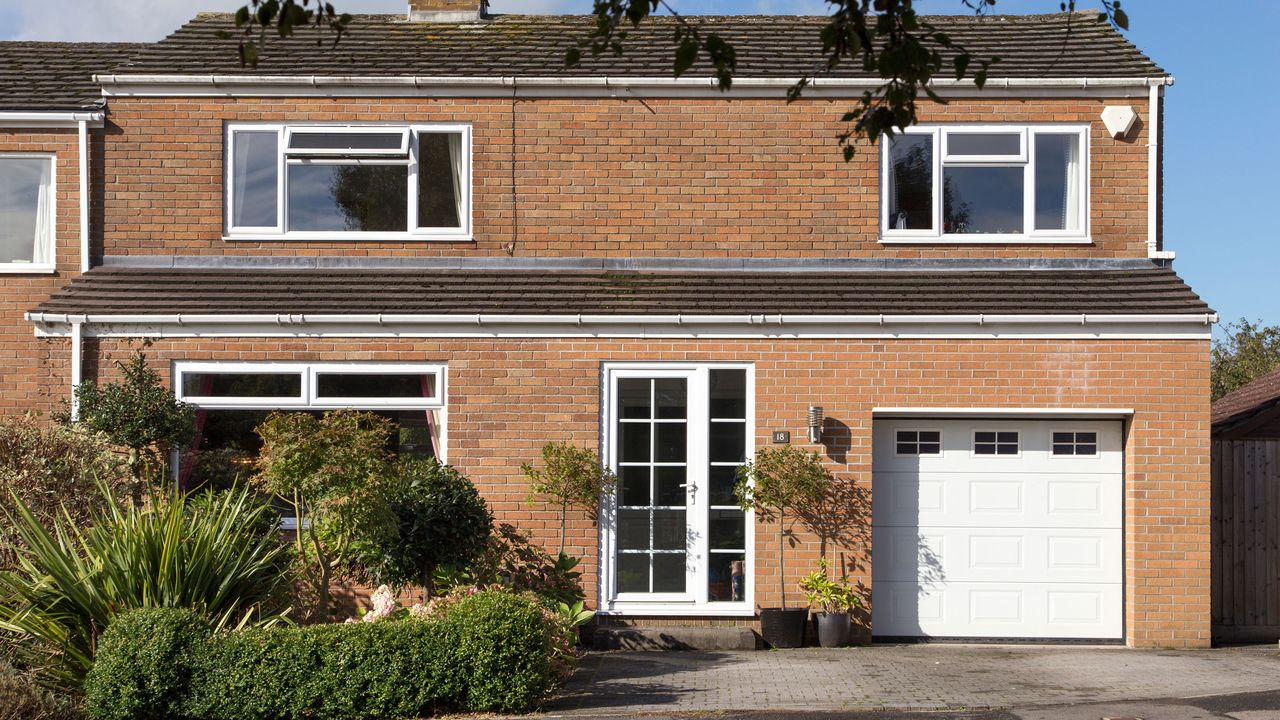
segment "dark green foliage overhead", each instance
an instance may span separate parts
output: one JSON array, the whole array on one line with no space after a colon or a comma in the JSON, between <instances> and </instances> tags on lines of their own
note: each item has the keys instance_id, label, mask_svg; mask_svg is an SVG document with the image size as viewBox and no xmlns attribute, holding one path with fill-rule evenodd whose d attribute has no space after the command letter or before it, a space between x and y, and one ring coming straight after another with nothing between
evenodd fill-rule
<instances>
[{"instance_id":1,"label":"dark green foliage overhead","mask_svg":"<svg viewBox=\"0 0 1280 720\"><path fill-rule=\"evenodd\" d=\"M1214 340L1211 353L1211 399L1216 400L1260 377L1280 367L1280 326L1267 326L1242 319L1222 326L1224 337Z\"/></svg>"}]
</instances>

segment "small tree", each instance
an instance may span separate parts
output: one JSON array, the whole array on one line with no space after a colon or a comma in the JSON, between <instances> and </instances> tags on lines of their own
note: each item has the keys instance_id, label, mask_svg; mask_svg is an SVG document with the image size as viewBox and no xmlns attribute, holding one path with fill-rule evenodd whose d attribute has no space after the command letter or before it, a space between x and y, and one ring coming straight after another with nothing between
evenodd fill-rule
<instances>
[{"instance_id":1,"label":"small tree","mask_svg":"<svg viewBox=\"0 0 1280 720\"><path fill-rule=\"evenodd\" d=\"M143 482L148 478L162 484L164 475L153 472L154 468L163 468L170 449L188 444L194 436L196 408L176 399L162 381L158 373L147 364L144 353L139 349L127 362L117 361L116 365L121 374L121 380L100 385L92 381L83 382L74 389L81 423L92 430L102 433L114 444L127 449L129 470L135 485L133 496L135 503L140 502Z\"/></svg>"},{"instance_id":2,"label":"small tree","mask_svg":"<svg viewBox=\"0 0 1280 720\"><path fill-rule=\"evenodd\" d=\"M1263 325L1242 319L1222 326L1225 338L1213 342L1211 354L1211 397L1216 400L1280 366L1280 327Z\"/></svg>"},{"instance_id":3,"label":"small tree","mask_svg":"<svg viewBox=\"0 0 1280 720\"><path fill-rule=\"evenodd\" d=\"M387 445L392 431L391 421L368 412L339 410L318 417L304 413L273 413L256 429L264 443L256 464L255 484L290 504L296 516L295 557L303 578L316 595L316 617L323 622L329 620L330 582L335 575L353 567L362 547L389 547L396 533L396 520L387 498L395 468Z\"/></svg>"},{"instance_id":4,"label":"small tree","mask_svg":"<svg viewBox=\"0 0 1280 720\"><path fill-rule=\"evenodd\" d=\"M832 478L817 455L787 445L757 451L753 460L739 468L734 492L740 506L744 511L754 509L761 517L778 523L779 585L782 607L786 608L785 591L785 570L786 516L788 512L801 515L820 505L832 483Z\"/></svg>"},{"instance_id":5,"label":"small tree","mask_svg":"<svg viewBox=\"0 0 1280 720\"><path fill-rule=\"evenodd\" d=\"M522 464L522 469L529 480L532 494L544 496L550 503L560 506L560 552L563 556L566 539L568 509L572 506L584 509L592 519L596 518L602 497L613 492L616 485L616 477L610 469L602 465L597 454L592 450L578 447L566 442L552 442L544 445L541 452L544 467L537 469L528 463Z\"/></svg>"},{"instance_id":6,"label":"small tree","mask_svg":"<svg viewBox=\"0 0 1280 720\"><path fill-rule=\"evenodd\" d=\"M394 585L421 584L428 597L434 592L433 577L437 567L465 568L477 562L486 551L492 530L492 516L473 484L453 467L441 464L434 459L422 460L405 458L396 464L392 486L388 490L389 507L396 524L395 540L384 546L364 545L365 563L379 581Z\"/></svg>"}]
</instances>

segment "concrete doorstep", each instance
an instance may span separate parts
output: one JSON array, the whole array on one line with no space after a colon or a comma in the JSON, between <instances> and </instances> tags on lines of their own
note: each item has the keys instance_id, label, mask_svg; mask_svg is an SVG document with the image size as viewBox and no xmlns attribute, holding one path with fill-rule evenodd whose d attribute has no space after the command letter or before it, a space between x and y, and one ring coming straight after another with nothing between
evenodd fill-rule
<instances>
[{"instance_id":1,"label":"concrete doorstep","mask_svg":"<svg viewBox=\"0 0 1280 720\"><path fill-rule=\"evenodd\" d=\"M595 630L592 645L594 650L601 651L621 650L636 651L692 651L705 652L757 650L759 646L758 636L751 629L736 627L675 627L653 628L631 627L600 627Z\"/></svg>"}]
</instances>

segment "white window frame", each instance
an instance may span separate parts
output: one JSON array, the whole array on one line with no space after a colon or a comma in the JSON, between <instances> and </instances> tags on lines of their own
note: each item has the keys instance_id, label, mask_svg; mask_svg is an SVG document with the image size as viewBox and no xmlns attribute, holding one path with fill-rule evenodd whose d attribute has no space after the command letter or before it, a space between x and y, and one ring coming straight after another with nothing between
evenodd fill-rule
<instances>
[{"instance_id":1,"label":"white window frame","mask_svg":"<svg viewBox=\"0 0 1280 720\"><path fill-rule=\"evenodd\" d=\"M176 361L173 366L173 387L176 399L207 409L244 409L327 410L353 407L363 410L387 410L444 409L447 396L446 384L447 366L438 364L361 363L222 362ZM322 398L318 396L317 375L330 373L371 374L435 374L435 396L431 398ZM241 373L299 373L301 380L300 395L290 398L208 396L186 395L184 385L184 375L196 373L236 374ZM443 439L443 418L441 435Z\"/></svg>"},{"instance_id":2,"label":"white window frame","mask_svg":"<svg viewBox=\"0 0 1280 720\"><path fill-rule=\"evenodd\" d=\"M973 459L1017 459L1022 457L1024 449L1023 429L995 429L979 427L972 429L970 437L970 454ZM1010 433L1014 433L1017 437L1016 443L1017 447L1017 452L1013 454L1000 454L998 450L1000 444L1009 444L1000 442L999 433ZM996 434L994 443L982 443L985 444L992 444L995 452L989 454L977 452L977 435L981 432L990 432Z\"/></svg>"},{"instance_id":3,"label":"white window frame","mask_svg":"<svg viewBox=\"0 0 1280 720\"><path fill-rule=\"evenodd\" d=\"M709 466L709 374L712 369L746 370L746 460L753 458L755 444L755 367L748 363L664 363L605 363L602 370L602 418L601 439L602 457L611 469L618 467L615 431L618 415L616 381L622 378L682 378L687 380L688 398L686 420L688 427L687 483L695 487L693 500L687 505L686 524L696 533L697 545L689 548L685 593L617 593L615 571L617 546L616 529L616 492L606 497L601 504L599 520L600 533L599 612L604 615L750 617L755 615L755 520L753 511L746 511L744 532L745 554L744 600L736 602L708 602L707 577L710 557L709 522L710 501Z\"/></svg>"},{"instance_id":4,"label":"white window frame","mask_svg":"<svg viewBox=\"0 0 1280 720\"><path fill-rule=\"evenodd\" d=\"M924 135L932 138L933 217L931 229L893 229L890 221L891 171L891 141L881 141L880 202L881 244L1091 244L1091 200L1090 183L1091 151L1088 124L946 124L942 125L917 125L896 133L900 135ZM1023 233L997 233L943 234L943 167L995 167L1020 166L1024 168ZM1035 141L1039 134L1073 134L1078 136L1080 158L1078 228L1071 230L1036 230L1035 225ZM948 156L945 144L948 133L976 134L985 133L999 134L1020 133L1022 137L1020 156Z\"/></svg>"},{"instance_id":5,"label":"white window frame","mask_svg":"<svg viewBox=\"0 0 1280 720\"><path fill-rule=\"evenodd\" d=\"M893 442L895 457L942 457L944 450L944 442L945 436L941 429L934 427L917 428L915 427L903 427L894 429ZM939 449L937 453L902 453L898 452L898 432L913 432L917 433L917 440L915 444L918 449L921 443L918 433L925 432L937 432L939 438L938 443Z\"/></svg>"},{"instance_id":6,"label":"white window frame","mask_svg":"<svg viewBox=\"0 0 1280 720\"><path fill-rule=\"evenodd\" d=\"M453 123L423 123L401 124L379 123L227 123L224 129L224 241L416 241L460 242L472 240L472 125ZM407 231L379 232L353 231L287 231L287 168L296 164L388 164L408 166L407 193ZM277 132L277 216L275 226L233 226L234 148L236 132ZM461 199L460 226L455 228L418 228L418 135L433 133L457 133L461 135ZM337 155L324 151L288 151L287 146L289 134L301 132L392 132L405 131L407 156L385 150L356 150Z\"/></svg>"},{"instance_id":7,"label":"white window frame","mask_svg":"<svg viewBox=\"0 0 1280 720\"><path fill-rule=\"evenodd\" d=\"M44 248L50 261L42 263L0 262L0 274L49 274L56 271L57 257L57 229L58 161L57 155L53 153L15 152L0 152L0 161L7 159L47 159L50 164L50 199L46 220L50 229L49 235L44 241L48 245ZM33 246L33 257L38 254L40 248Z\"/></svg>"}]
</instances>

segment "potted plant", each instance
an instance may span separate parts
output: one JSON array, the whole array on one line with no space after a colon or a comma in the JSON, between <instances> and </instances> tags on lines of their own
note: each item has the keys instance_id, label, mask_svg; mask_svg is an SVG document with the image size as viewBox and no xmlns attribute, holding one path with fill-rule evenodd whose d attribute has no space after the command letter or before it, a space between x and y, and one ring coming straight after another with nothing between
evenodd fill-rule
<instances>
[{"instance_id":1,"label":"potted plant","mask_svg":"<svg viewBox=\"0 0 1280 720\"><path fill-rule=\"evenodd\" d=\"M801 451L789 445L759 450L753 459L739 469L734 492L740 506L745 510L754 509L765 521L776 521L778 526L778 575L780 607L760 609L761 634L768 644L776 648L800 647L804 640L804 631L808 618L808 608L788 608L786 602L785 557L788 513L795 515L819 505L830 487L830 476L815 453Z\"/></svg>"},{"instance_id":2,"label":"potted plant","mask_svg":"<svg viewBox=\"0 0 1280 720\"><path fill-rule=\"evenodd\" d=\"M803 578L800 585L805 594L811 608L816 607L820 609L815 614L817 622L819 646L824 647L841 647L849 643L851 631L851 611L860 606L860 598L849 582L847 576L841 576L839 580L830 580L828 564L826 558L820 558L818 569Z\"/></svg>"}]
</instances>

